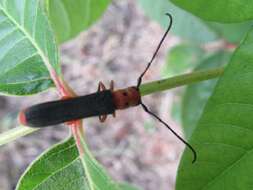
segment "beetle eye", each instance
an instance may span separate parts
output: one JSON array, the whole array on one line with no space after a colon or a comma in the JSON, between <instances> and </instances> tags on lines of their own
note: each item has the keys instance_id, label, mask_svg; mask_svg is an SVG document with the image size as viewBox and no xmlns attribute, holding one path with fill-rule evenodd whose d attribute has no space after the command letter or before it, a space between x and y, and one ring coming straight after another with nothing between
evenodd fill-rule
<instances>
[{"instance_id":1,"label":"beetle eye","mask_svg":"<svg viewBox=\"0 0 253 190\"><path fill-rule=\"evenodd\" d=\"M123 92L123 95L126 96L128 95L127 92Z\"/></svg>"}]
</instances>

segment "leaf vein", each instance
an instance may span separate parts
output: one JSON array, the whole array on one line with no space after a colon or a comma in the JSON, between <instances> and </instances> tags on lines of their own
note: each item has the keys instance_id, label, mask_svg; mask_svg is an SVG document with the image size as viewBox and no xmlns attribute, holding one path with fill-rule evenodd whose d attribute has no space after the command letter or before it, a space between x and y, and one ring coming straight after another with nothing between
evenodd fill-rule
<instances>
[{"instance_id":1,"label":"leaf vein","mask_svg":"<svg viewBox=\"0 0 253 190\"><path fill-rule=\"evenodd\" d=\"M63 170L72 164L74 163L72 162L74 162L79 159L77 158L71 162L63 167L59 169L54 171L52 174L44 179L33 188L34 189L38 188L38 187L46 181L52 176L59 172L59 171ZM35 174L30 174L30 176L34 176ZM37 175L40 173L38 172L36 174Z\"/></svg>"},{"instance_id":2,"label":"leaf vein","mask_svg":"<svg viewBox=\"0 0 253 190\"><path fill-rule=\"evenodd\" d=\"M253 132L253 129L249 127L246 127L233 124L221 123L200 123L201 125L206 126L214 125L218 125L226 127L231 127L241 129L241 130Z\"/></svg>"},{"instance_id":3,"label":"leaf vein","mask_svg":"<svg viewBox=\"0 0 253 190\"><path fill-rule=\"evenodd\" d=\"M0 8L3 12L18 29L23 32L23 33L26 37L37 50L39 54L42 58L43 61L45 65L49 71L53 70L52 66L51 66L47 57L44 53L43 51L37 44L29 33L25 29L21 27L19 23L7 12L6 11L3 6L0 5ZM36 2L39 3L39 1ZM37 4L37 6L36 9L38 6Z\"/></svg>"},{"instance_id":4,"label":"leaf vein","mask_svg":"<svg viewBox=\"0 0 253 190\"><path fill-rule=\"evenodd\" d=\"M0 37L0 42L6 38L11 35L16 31L17 31L17 28L14 28L14 29L5 34L1 39Z\"/></svg>"},{"instance_id":5,"label":"leaf vein","mask_svg":"<svg viewBox=\"0 0 253 190\"><path fill-rule=\"evenodd\" d=\"M245 151L249 151L243 147L236 145L226 143L218 142L201 142L201 144L206 145L219 145L226 146L238 149L241 149Z\"/></svg>"},{"instance_id":6,"label":"leaf vein","mask_svg":"<svg viewBox=\"0 0 253 190\"><path fill-rule=\"evenodd\" d=\"M27 57L26 57L18 63L12 67L0 74L0 77L6 74L10 71L14 69L22 64L23 64L28 60L31 58L36 56L37 54L38 56L38 52L36 52L31 55Z\"/></svg>"},{"instance_id":7,"label":"leaf vein","mask_svg":"<svg viewBox=\"0 0 253 190\"><path fill-rule=\"evenodd\" d=\"M35 38L36 27L37 23L38 9L39 3L38 5L39 1L37 1L37 3L35 11L35 15L32 29L32 37Z\"/></svg>"},{"instance_id":8,"label":"leaf vein","mask_svg":"<svg viewBox=\"0 0 253 190\"><path fill-rule=\"evenodd\" d=\"M26 38L24 37L22 38L19 39L19 40L12 44L12 46L4 53L0 59L0 62L2 62L2 61L10 52L14 47L15 49L15 45L16 46L24 40L26 40Z\"/></svg>"},{"instance_id":9,"label":"leaf vein","mask_svg":"<svg viewBox=\"0 0 253 190\"><path fill-rule=\"evenodd\" d=\"M239 159L236 160L230 165L225 169L222 171L216 176L212 179L211 180L211 181L206 184L201 188L199 189L203 190L208 187L209 187L216 182L219 178L220 177L224 175L240 162L244 157L248 155L248 154L253 152L253 145L252 148L251 148L240 156Z\"/></svg>"},{"instance_id":10,"label":"leaf vein","mask_svg":"<svg viewBox=\"0 0 253 190\"><path fill-rule=\"evenodd\" d=\"M30 83L41 81L47 80L51 80L51 78L47 77L43 77L41 78L32 80L19 82L15 83L7 83L2 85L20 85ZM1 82L0 84L1 86Z\"/></svg>"}]
</instances>

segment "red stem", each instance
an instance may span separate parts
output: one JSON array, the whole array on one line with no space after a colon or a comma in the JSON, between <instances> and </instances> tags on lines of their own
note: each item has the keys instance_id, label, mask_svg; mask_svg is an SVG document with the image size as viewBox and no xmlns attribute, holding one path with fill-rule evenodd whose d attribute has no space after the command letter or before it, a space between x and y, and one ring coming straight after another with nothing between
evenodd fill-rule
<instances>
[{"instance_id":1,"label":"red stem","mask_svg":"<svg viewBox=\"0 0 253 190\"><path fill-rule=\"evenodd\" d=\"M69 86L63 79L58 76L55 70L51 70L50 73L52 79L56 87L58 93L61 99L71 98L72 97L76 97L77 95ZM75 121L67 122L66 125L70 127L76 143L79 153L80 156L84 154L84 152L83 148L81 144L80 138L84 136L83 135L82 120L77 120Z\"/></svg>"},{"instance_id":2,"label":"red stem","mask_svg":"<svg viewBox=\"0 0 253 190\"><path fill-rule=\"evenodd\" d=\"M84 153L84 150L82 146L80 138L82 136L79 133L79 129L82 130L82 122L79 120L74 122L70 125L67 126L71 127L71 130L75 140L77 148L78 148L79 154L81 157Z\"/></svg>"},{"instance_id":3,"label":"red stem","mask_svg":"<svg viewBox=\"0 0 253 190\"><path fill-rule=\"evenodd\" d=\"M65 84L62 79L60 79L55 70L51 70L50 73L52 79L56 87L58 93L60 97L60 98L69 97L74 97L72 93L71 94L67 88L66 88Z\"/></svg>"}]
</instances>

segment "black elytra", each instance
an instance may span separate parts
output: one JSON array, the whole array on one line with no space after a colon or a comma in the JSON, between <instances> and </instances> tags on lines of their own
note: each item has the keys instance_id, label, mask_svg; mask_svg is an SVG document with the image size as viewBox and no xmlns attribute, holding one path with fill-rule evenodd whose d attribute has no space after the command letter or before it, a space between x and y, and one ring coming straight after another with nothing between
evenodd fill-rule
<instances>
[{"instance_id":1,"label":"black elytra","mask_svg":"<svg viewBox=\"0 0 253 190\"><path fill-rule=\"evenodd\" d=\"M26 125L33 127L44 127L58 124L63 123L68 121L77 120L83 118L91 117L100 115L111 114L115 112L115 107L112 96L112 92L109 90L99 92L95 93L68 99L48 102L43 103L32 106L24 110L23 112L25 115Z\"/></svg>"}]
</instances>

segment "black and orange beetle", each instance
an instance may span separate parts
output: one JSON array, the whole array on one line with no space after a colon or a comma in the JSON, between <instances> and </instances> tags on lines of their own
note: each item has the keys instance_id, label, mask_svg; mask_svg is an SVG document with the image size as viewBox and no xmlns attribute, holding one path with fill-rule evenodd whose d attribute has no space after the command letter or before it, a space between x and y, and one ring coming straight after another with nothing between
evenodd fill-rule
<instances>
[{"instance_id":1,"label":"black and orange beetle","mask_svg":"<svg viewBox=\"0 0 253 190\"><path fill-rule=\"evenodd\" d=\"M111 82L110 89L106 89L102 82L99 83L98 92L82 96L43 103L32 106L25 109L19 113L19 120L21 124L33 127L44 127L77 120L94 116L98 116L101 122L104 122L108 114L113 114L115 117L115 111L135 106L141 105L145 111L154 117L163 124L177 137L187 146L188 146L193 153L193 164L196 160L197 156L196 152L193 147L180 136L166 123L159 117L148 109L146 105L142 101L140 92L139 88L142 82L142 78L145 74L151 65L155 58L160 48L172 26L172 17L169 13L165 14L170 17L170 23L149 63L147 65L145 69L138 79L137 85L135 86L117 90L114 90L114 85L113 81Z\"/></svg>"}]
</instances>

